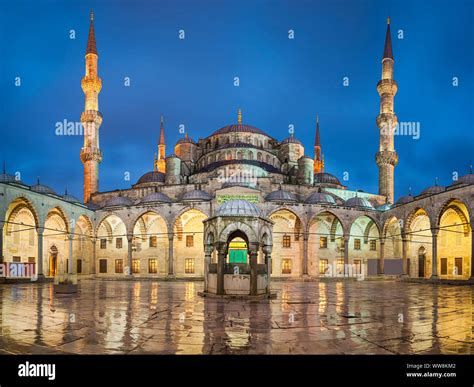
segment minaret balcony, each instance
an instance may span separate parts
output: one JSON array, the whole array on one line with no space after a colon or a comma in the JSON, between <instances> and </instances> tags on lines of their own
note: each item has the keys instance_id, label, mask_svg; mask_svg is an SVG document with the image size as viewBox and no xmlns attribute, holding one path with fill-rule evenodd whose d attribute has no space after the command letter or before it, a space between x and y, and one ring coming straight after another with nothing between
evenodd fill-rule
<instances>
[{"instance_id":1,"label":"minaret balcony","mask_svg":"<svg viewBox=\"0 0 474 387\"><path fill-rule=\"evenodd\" d=\"M95 123L97 129L101 126L103 118L101 113L99 111L93 110L87 110L83 112L82 111L80 119L83 124L88 123L86 122L91 122Z\"/></svg>"},{"instance_id":2,"label":"minaret balcony","mask_svg":"<svg viewBox=\"0 0 474 387\"><path fill-rule=\"evenodd\" d=\"M398 86L396 81L392 79L383 79L378 82L377 86L377 90L380 96L384 94L390 94L394 95L396 94L398 90Z\"/></svg>"},{"instance_id":3,"label":"minaret balcony","mask_svg":"<svg viewBox=\"0 0 474 387\"><path fill-rule=\"evenodd\" d=\"M102 160L102 153L100 149L95 147L82 147L81 150L80 154L80 158L83 163L87 161L96 161L100 163Z\"/></svg>"},{"instance_id":4,"label":"minaret balcony","mask_svg":"<svg viewBox=\"0 0 474 387\"><path fill-rule=\"evenodd\" d=\"M81 80L81 86L84 93L90 92L93 91L99 93L102 87L102 83L101 79L95 76L94 77L86 76Z\"/></svg>"},{"instance_id":5,"label":"minaret balcony","mask_svg":"<svg viewBox=\"0 0 474 387\"><path fill-rule=\"evenodd\" d=\"M394 166L398 165L398 156L396 152L394 151L381 151L376 153L376 162L379 166L388 164Z\"/></svg>"},{"instance_id":6,"label":"minaret balcony","mask_svg":"<svg viewBox=\"0 0 474 387\"><path fill-rule=\"evenodd\" d=\"M391 123L391 127L394 132L396 126L398 123L398 117L393 113L382 113L377 116L376 121L377 126L381 129L386 127L389 123Z\"/></svg>"}]
</instances>

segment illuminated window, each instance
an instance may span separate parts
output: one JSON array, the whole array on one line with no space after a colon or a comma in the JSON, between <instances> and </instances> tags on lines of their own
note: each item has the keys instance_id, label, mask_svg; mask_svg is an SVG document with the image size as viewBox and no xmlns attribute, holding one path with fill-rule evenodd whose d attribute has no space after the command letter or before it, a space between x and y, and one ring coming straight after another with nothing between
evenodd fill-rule
<instances>
[{"instance_id":1,"label":"illuminated window","mask_svg":"<svg viewBox=\"0 0 474 387\"><path fill-rule=\"evenodd\" d=\"M104 239L100 239L100 249L106 249L107 243L107 239L103 238Z\"/></svg>"},{"instance_id":2,"label":"illuminated window","mask_svg":"<svg viewBox=\"0 0 474 387\"><path fill-rule=\"evenodd\" d=\"M354 250L360 250L361 248L361 240L357 238L355 239L354 240Z\"/></svg>"},{"instance_id":3,"label":"illuminated window","mask_svg":"<svg viewBox=\"0 0 474 387\"><path fill-rule=\"evenodd\" d=\"M35 263L35 257L28 257L28 263Z\"/></svg>"},{"instance_id":4,"label":"illuminated window","mask_svg":"<svg viewBox=\"0 0 474 387\"><path fill-rule=\"evenodd\" d=\"M193 247L194 245L194 236L192 235L187 235L186 238L186 247Z\"/></svg>"},{"instance_id":5,"label":"illuminated window","mask_svg":"<svg viewBox=\"0 0 474 387\"><path fill-rule=\"evenodd\" d=\"M107 259L100 259L99 262L99 273L107 273Z\"/></svg>"},{"instance_id":6,"label":"illuminated window","mask_svg":"<svg viewBox=\"0 0 474 387\"><path fill-rule=\"evenodd\" d=\"M282 274L291 274L292 263L291 259L283 259L282 262Z\"/></svg>"},{"instance_id":7,"label":"illuminated window","mask_svg":"<svg viewBox=\"0 0 474 387\"><path fill-rule=\"evenodd\" d=\"M447 275L448 270L447 265L447 258L441 258L440 262L441 264L441 269L440 274L443 275Z\"/></svg>"},{"instance_id":8,"label":"illuminated window","mask_svg":"<svg viewBox=\"0 0 474 387\"><path fill-rule=\"evenodd\" d=\"M123 259L116 259L115 262L115 273L123 273Z\"/></svg>"},{"instance_id":9,"label":"illuminated window","mask_svg":"<svg viewBox=\"0 0 474 387\"><path fill-rule=\"evenodd\" d=\"M150 236L149 241L149 247L154 248L158 247L157 246L157 237L155 236Z\"/></svg>"},{"instance_id":10,"label":"illuminated window","mask_svg":"<svg viewBox=\"0 0 474 387\"><path fill-rule=\"evenodd\" d=\"M328 267L328 260L326 259L320 259L319 266L319 274L325 274Z\"/></svg>"},{"instance_id":11,"label":"illuminated window","mask_svg":"<svg viewBox=\"0 0 474 387\"><path fill-rule=\"evenodd\" d=\"M149 259L148 262L148 272L151 274L157 274L158 270L157 269L157 259Z\"/></svg>"},{"instance_id":12,"label":"illuminated window","mask_svg":"<svg viewBox=\"0 0 474 387\"><path fill-rule=\"evenodd\" d=\"M82 273L82 259L77 259L77 273L80 274Z\"/></svg>"},{"instance_id":13,"label":"illuminated window","mask_svg":"<svg viewBox=\"0 0 474 387\"><path fill-rule=\"evenodd\" d=\"M117 249L121 249L122 247L122 238L116 238L116 247Z\"/></svg>"},{"instance_id":14,"label":"illuminated window","mask_svg":"<svg viewBox=\"0 0 474 387\"><path fill-rule=\"evenodd\" d=\"M185 261L185 273L188 274L194 274L195 270L195 267L194 262L195 262L194 258L186 258Z\"/></svg>"},{"instance_id":15,"label":"illuminated window","mask_svg":"<svg viewBox=\"0 0 474 387\"><path fill-rule=\"evenodd\" d=\"M344 259L337 259L336 264L336 268L337 274L344 274Z\"/></svg>"},{"instance_id":16,"label":"illuminated window","mask_svg":"<svg viewBox=\"0 0 474 387\"><path fill-rule=\"evenodd\" d=\"M370 240L370 250L372 251L376 251L377 241L375 240Z\"/></svg>"},{"instance_id":17,"label":"illuminated window","mask_svg":"<svg viewBox=\"0 0 474 387\"><path fill-rule=\"evenodd\" d=\"M285 248L290 248L291 246L291 236L287 235L285 235L284 237L283 235L282 246Z\"/></svg>"},{"instance_id":18,"label":"illuminated window","mask_svg":"<svg viewBox=\"0 0 474 387\"><path fill-rule=\"evenodd\" d=\"M327 237L320 237L320 241L319 245L320 249L326 249L328 246L328 242Z\"/></svg>"},{"instance_id":19,"label":"illuminated window","mask_svg":"<svg viewBox=\"0 0 474 387\"><path fill-rule=\"evenodd\" d=\"M12 261L16 263L20 263L21 261L21 257L19 256L13 256Z\"/></svg>"},{"instance_id":20,"label":"illuminated window","mask_svg":"<svg viewBox=\"0 0 474 387\"><path fill-rule=\"evenodd\" d=\"M132 259L132 273L140 273L140 260L138 259Z\"/></svg>"},{"instance_id":21,"label":"illuminated window","mask_svg":"<svg viewBox=\"0 0 474 387\"><path fill-rule=\"evenodd\" d=\"M456 259L455 257L455 270L454 274L457 275L462 275L463 273L462 263L462 259L461 257L457 257Z\"/></svg>"}]
</instances>

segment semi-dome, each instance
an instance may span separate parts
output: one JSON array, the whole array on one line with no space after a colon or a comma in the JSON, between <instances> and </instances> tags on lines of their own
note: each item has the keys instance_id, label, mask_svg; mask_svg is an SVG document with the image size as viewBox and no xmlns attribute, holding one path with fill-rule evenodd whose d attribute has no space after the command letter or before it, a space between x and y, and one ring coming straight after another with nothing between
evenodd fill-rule
<instances>
[{"instance_id":1,"label":"semi-dome","mask_svg":"<svg viewBox=\"0 0 474 387\"><path fill-rule=\"evenodd\" d=\"M402 196L397 200L396 204L405 204L413 201L414 199L412 195L411 194L407 194L409 195Z\"/></svg>"},{"instance_id":2,"label":"semi-dome","mask_svg":"<svg viewBox=\"0 0 474 387\"><path fill-rule=\"evenodd\" d=\"M266 135L264 136L270 137L272 136L270 136L261 130L255 127L249 125L241 124L231 124L233 125L228 125L221 128L215 131L211 136L224 134L231 133L236 133L243 132L257 134Z\"/></svg>"},{"instance_id":3,"label":"semi-dome","mask_svg":"<svg viewBox=\"0 0 474 387\"><path fill-rule=\"evenodd\" d=\"M273 191L266 196L265 199L267 201L289 202L298 202L297 197L292 193L284 190L280 189Z\"/></svg>"},{"instance_id":4,"label":"semi-dome","mask_svg":"<svg viewBox=\"0 0 474 387\"><path fill-rule=\"evenodd\" d=\"M366 199L361 197L356 196L351 198L350 198L344 202L344 206L352 207L367 208L373 208L372 204Z\"/></svg>"},{"instance_id":5,"label":"semi-dome","mask_svg":"<svg viewBox=\"0 0 474 387\"><path fill-rule=\"evenodd\" d=\"M31 190L37 192L37 193L48 194L52 194L56 195L55 191L51 188L48 186L41 184L40 183L38 179L37 184L31 186Z\"/></svg>"},{"instance_id":6,"label":"semi-dome","mask_svg":"<svg viewBox=\"0 0 474 387\"><path fill-rule=\"evenodd\" d=\"M338 178L333 175L329 173L323 172L319 173L314 174L314 183L317 184L329 184L342 185L338 179Z\"/></svg>"},{"instance_id":7,"label":"semi-dome","mask_svg":"<svg viewBox=\"0 0 474 387\"><path fill-rule=\"evenodd\" d=\"M154 192L148 195L140 201L141 204L146 203L152 203L156 202L163 203L171 203L172 201L167 195L161 192Z\"/></svg>"},{"instance_id":8,"label":"semi-dome","mask_svg":"<svg viewBox=\"0 0 474 387\"><path fill-rule=\"evenodd\" d=\"M184 194L181 199L181 201L209 201L212 199L211 195L206 192L202 190L196 189L189 191Z\"/></svg>"},{"instance_id":9,"label":"semi-dome","mask_svg":"<svg viewBox=\"0 0 474 387\"><path fill-rule=\"evenodd\" d=\"M259 208L254 204L242 199L238 199L236 200L230 200L226 202L219 207L216 212L216 216L260 216L261 212Z\"/></svg>"},{"instance_id":10,"label":"semi-dome","mask_svg":"<svg viewBox=\"0 0 474 387\"><path fill-rule=\"evenodd\" d=\"M425 189L421 192L421 195L430 195L440 193L445 191L445 188L441 186L437 185L433 185L435 186L431 186Z\"/></svg>"},{"instance_id":11,"label":"semi-dome","mask_svg":"<svg viewBox=\"0 0 474 387\"><path fill-rule=\"evenodd\" d=\"M330 194L321 192L313 192L305 201L306 203L311 204L336 204L335 200Z\"/></svg>"},{"instance_id":12,"label":"semi-dome","mask_svg":"<svg viewBox=\"0 0 474 387\"><path fill-rule=\"evenodd\" d=\"M146 173L140 177L136 184L150 183L157 182L164 183L165 181L165 174L157 171L151 171L147 173Z\"/></svg>"},{"instance_id":13,"label":"semi-dome","mask_svg":"<svg viewBox=\"0 0 474 387\"><path fill-rule=\"evenodd\" d=\"M121 206L129 206L133 204L132 200L129 199L129 198L121 196L116 196L112 198L108 200L107 200L104 207Z\"/></svg>"}]
</instances>

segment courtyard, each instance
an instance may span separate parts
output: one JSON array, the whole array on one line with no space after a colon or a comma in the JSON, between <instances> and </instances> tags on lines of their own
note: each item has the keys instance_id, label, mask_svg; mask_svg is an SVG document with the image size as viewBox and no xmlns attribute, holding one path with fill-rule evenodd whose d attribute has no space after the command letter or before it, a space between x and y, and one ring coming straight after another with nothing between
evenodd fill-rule
<instances>
[{"instance_id":1,"label":"courtyard","mask_svg":"<svg viewBox=\"0 0 474 387\"><path fill-rule=\"evenodd\" d=\"M8 285L0 285L0 354L283 354L474 354L473 307L474 287L408 283L387 280L357 281L272 282L272 288L278 294L276 299L259 301L209 299L200 297L197 293L203 289L203 283L198 281L133 281L85 279L79 283L79 293L75 295L55 295L52 283L31 283Z\"/></svg>"}]
</instances>

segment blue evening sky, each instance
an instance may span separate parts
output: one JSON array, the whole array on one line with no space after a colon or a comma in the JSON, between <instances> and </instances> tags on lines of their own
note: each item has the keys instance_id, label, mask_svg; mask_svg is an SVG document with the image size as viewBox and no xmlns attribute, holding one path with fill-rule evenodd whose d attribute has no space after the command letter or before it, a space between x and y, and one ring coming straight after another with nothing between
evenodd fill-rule
<instances>
[{"instance_id":1,"label":"blue evening sky","mask_svg":"<svg viewBox=\"0 0 474 387\"><path fill-rule=\"evenodd\" d=\"M99 108L104 118L100 133L100 144L104 157L100 170L100 190L127 188L152 167L159 131L160 113L165 115L167 154L172 153L175 142L181 136L177 126L184 124L193 138L205 137L220 127L236 122L237 108L243 109L243 122L255 126L280 139L287 137L289 124L295 125L295 134L303 143L307 154L313 156L315 117L319 114L323 149L327 171L342 179L344 172L349 172L348 188L377 193L377 169L374 158L379 140L375 119L380 109L376 85L381 76L381 63L387 15L391 16L396 80L400 88L395 100L395 110L400 122L420 122L420 139L398 135L395 140L399 163L395 170L396 197L406 193L410 186L415 194L438 178L441 185L451 184L453 172L466 173L473 162L474 144L473 121L474 116L473 77L474 18L472 1L382 1L378 0L326 1L278 0L164 1L0 1L0 80L1 84L0 105L1 122L0 159L6 161L9 173L19 172L26 183L34 183L36 176L62 194L67 186L70 193L82 198L81 136L55 136L55 124L64 120L78 122L84 107L84 96L79 83L83 77L90 8L94 9L100 75L104 85L99 97ZM178 39L178 30L185 30L185 40ZM289 29L295 30L295 39L288 39ZM129 77L132 85L124 87L124 77ZM234 87L234 77L240 77L240 87ZM349 77L349 87L343 87L343 77ZM131 172L131 182L124 179L125 172ZM453 87L453 77L458 77L459 86ZM21 78L21 86L15 86L15 77ZM403 39L398 39L399 30L403 30ZM70 38L71 29L75 31L75 39Z\"/></svg>"}]
</instances>

